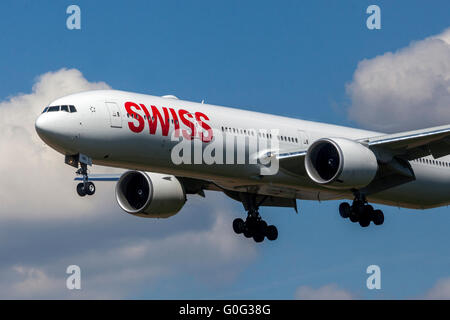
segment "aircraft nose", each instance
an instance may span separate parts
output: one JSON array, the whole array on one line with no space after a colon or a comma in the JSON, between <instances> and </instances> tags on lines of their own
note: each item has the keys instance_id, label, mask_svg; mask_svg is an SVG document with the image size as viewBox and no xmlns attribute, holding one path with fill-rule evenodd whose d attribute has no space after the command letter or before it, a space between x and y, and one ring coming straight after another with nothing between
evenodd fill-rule
<instances>
[{"instance_id":1,"label":"aircraft nose","mask_svg":"<svg viewBox=\"0 0 450 320\"><path fill-rule=\"evenodd\" d=\"M73 123L65 117L65 113L60 114L56 113L43 113L35 120L35 129L39 137L48 145L54 149L61 152L68 153L73 152L77 142L77 134L73 128Z\"/></svg>"},{"instance_id":2,"label":"aircraft nose","mask_svg":"<svg viewBox=\"0 0 450 320\"><path fill-rule=\"evenodd\" d=\"M50 138L51 134L52 134L48 117L45 116L45 114L41 114L36 120L35 125L35 129L37 133L42 140L46 141Z\"/></svg>"},{"instance_id":3,"label":"aircraft nose","mask_svg":"<svg viewBox=\"0 0 450 320\"><path fill-rule=\"evenodd\" d=\"M45 120L44 120L42 115L41 115L36 119L35 124L35 129L39 136L42 138L41 135L44 133L45 129Z\"/></svg>"}]
</instances>

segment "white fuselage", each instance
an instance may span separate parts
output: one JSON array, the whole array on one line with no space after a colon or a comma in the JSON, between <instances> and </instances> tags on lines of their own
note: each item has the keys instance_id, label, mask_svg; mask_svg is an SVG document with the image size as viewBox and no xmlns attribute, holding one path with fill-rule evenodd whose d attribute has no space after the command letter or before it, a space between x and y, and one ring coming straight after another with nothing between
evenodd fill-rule
<instances>
[{"instance_id":1,"label":"white fuselage","mask_svg":"<svg viewBox=\"0 0 450 320\"><path fill-rule=\"evenodd\" d=\"M267 139L267 135L257 135L266 130L278 130L278 135L283 138L278 140L280 152L293 152L306 149L319 138L345 138L355 140L383 135L381 133L248 111L180 100L169 97L160 97L113 90L98 90L71 95L54 101L49 105L74 105L78 112L46 112L36 122L49 133L43 134L45 142L61 153L70 155L80 153L90 156L95 164L107 166L165 173L181 176L212 181L220 187L231 190L256 192L262 194L290 198L314 200L323 200L353 198L351 190L333 190L317 184L306 175L300 176L281 170L273 175L259 175L259 168L254 164L175 164L172 160L172 149L178 141L173 141L172 137L178 124L181 133L192 137L204 149L208 143L200 138L208 135L208 127L214 132L225 133L231 136L245 136L259 140ZM368 200L372 202L411 208L427 208L445 205L450 202L450 167L443 165L450 162L449 156L430 163L410 161L416 179L405 184L368 196ZM154 115L152 105L160 112L161 119L156 116L150 121L156 123L153 133L144 106L150 116ZM167 131L163 132L164 123ZM251 150L246 150L252 157ZM166 121L165 111L169 117ZM239 148L238 141L235 148Z\"/></svg>"}]
</instances>

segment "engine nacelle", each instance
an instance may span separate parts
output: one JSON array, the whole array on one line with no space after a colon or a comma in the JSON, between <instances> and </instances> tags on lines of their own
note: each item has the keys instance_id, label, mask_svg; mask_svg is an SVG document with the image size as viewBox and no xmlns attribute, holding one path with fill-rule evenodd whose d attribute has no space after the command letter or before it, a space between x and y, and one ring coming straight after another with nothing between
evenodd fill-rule
<instances>
[{"instance_id":1,"label":"engine nacelle","mask_svg":"<svg viewBox=\"0 0 450 320\"><path fill-rule=\"evenodd\" d=\"M367 186L374 178L378 169L377 159L374 153L368 148L357 142L343 138L325 138L315 141L309 148L305 160L305 167L309 177L317 183L325 186L331 188L339 189L360 188Z\"/></svg>"},{"instance_id":2,"label":"engine nacelle","mask_svg":"<svg viewBox=\"0 0 450 320\"><path fill-rule=\"evenodd\" d=\"M125 211L130 214L142 217L153 218L167 218L174 215L179 212L186 202L186 195L183 186L175 176L155 173L135 171L128 171L123 174L117 183L116 188L116 199L120 207Z\"/></svg>"}]
</instances>

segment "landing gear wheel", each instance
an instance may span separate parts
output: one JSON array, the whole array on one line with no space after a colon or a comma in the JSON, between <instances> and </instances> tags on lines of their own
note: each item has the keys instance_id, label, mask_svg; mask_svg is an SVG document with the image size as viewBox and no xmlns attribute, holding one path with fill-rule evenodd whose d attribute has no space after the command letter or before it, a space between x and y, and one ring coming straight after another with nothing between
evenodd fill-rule
<instances>
[{"instance_id":1,"label":"landing gear wheel","mask_svg":"<svg viewBox=\"0 0 450 320\"><path fill-rule=\"evenodd\" d=\"M246 238L252 238L255 232L254 231L255 228L254 227L255 222L253 218L248 217L245 222L244 224L244 228L243 233Z\"/></svg>"},{"instance_id":2,"label":"landing gear wheel","mask_svg":"<svg viewBox=\"0 0 450 320\"><path fill-rule=\"evenodd\" d=\"M260 233L256 234L253 237L254 241L258 243L259 243L264 241L264 235L262 234L258 234Z\"/></svg>"},{"instance_id":3,"label":"landing gear wheel","mask_svg":"<svg viewBox=\"0 0 450 320\"><path fill-rule=\"evenodd\" d=\"M77 186L77 192L80 197L82 197L86 196L87 193L86 192L84 185L84 183L79 183Z\"/></svg>"},{"instance_id":4,"label":"landing gear wheel","mask_svg":"<svg viewBox=\"0 0 450 320\"><path fill-rule=\"evenodd\" d=\"M373 208L371 205L365 205L363 208L362 212L359 219L359 223L361 227L368 227L370 224L371 218L373 214L374 209Z\"/></svg>"},{"instance_id":5,"label":"landing gear wheel","mask_svg":"<svg viewBox=\"0 0 450 320\"><path fill-rule=\"evenodd\" d=\"M375 225L382 225L384 221L384 215L382 211L380 210L375 210L372 215L372 221L373 221Z\"/></svg>"},{"instance_id":6,"label":"landing gear wheel","mask_svg":"<svg viewBox=\"0 0 450 320\"><path fill-rule=\"evenodd\" d=\"M351 212L351 207L349 203L345 202L344 202L339 205L339 212L342 218L348 218L350 216Z\"/></svg>"},{"instance_id":7,"label":"landing gear wheel","mask_svg":"<svg viewBox=\"0 0 450 320\"><path fill-rule=\"evenodd\" d=\"M368 227L370 224L370 217L366 216L365 214L359 221L360 226L363 227Z\"/></svg>"},{"instance_id":8,"label":"landing gear wheel","mask_svg":"<svg viewBox=\"0 0 450 320\"><path fill-rule=\"evenodd\" d=\"M349 218L351 222L355 223L359 221L358 213L353 210L353 207L352 210L350 212Z\"/></svg>"},{"instance_id":9,"label":"landing gear wheel","mask_svg":"<svg viewBox=\"0 0 450 320\"><path fill-rule=\"evenodd\" d=\"M262 221L259 221L256 227L256 232L264 236L266 234L266 230L268 226L266 222L264 220L260 220Z\"/></svg>"},{"instance_id":10,"label":"landing gear wheel","mask_svg":"<svg viewBox=\"0 0 450 320\"><path fill-rule=\"evenodd\" d=\"M233 222L233 228L235 232L239 234L241 233L247 238L253 238L255 242L259 243L264 241L266 236L269 240L276 240L278 236L278 232L275 226L268 226L266 222L260 217L258 210L260 206L266 200L268 196L263 196L250 193L240 193L239 195L246 211L247 211L247 217L245 222L241 219L235 219Z\"/></svg>"},{"instance_id":11,"label":"landing gear wheel","mask_svg":"<svg viewBox=\"0 0 450 320\"><path fill-rule=\"evenodd\" d=\"M265 236L267 227L267 223L263 220L260 220L255 223L254 228L255 228L253 237L254 241L258 243L264 241Z\"/></svg>"},{"instance_id":12,"label":"landing gear wheel","mask_svg":"<svg viewBox=\"0 0 450 320\"><path fill-rule=\"evenodd\" d=\"M247 228L246 228L243 233L246 238L251 238L252 236L252 235L251 231Z\"/></svg>"},{"instance_id":13,"label":"landing gear wheel","mask_svg":"<svg viewBox=\"0 0 450 320\"><path fill-rule=\"evenodd\" d=\"M85 163L80 163L80 167L76 172L77 175L81 175L82 176L82 180L83 182L77 185L77 192L79 196L83 197L87 195L91 196L95 194L96 188L94 184L95 183L90 182L89 179L88 175L87 164Z\"/></svg>"},{"instance_id":14,"label":"landing gear wheel","mask_svg":"<svg viewBox=\"0 0 450 320\"><path fill-rule=\"evenodd\" d=\"M348 218L354 223L359 222L361 227L368 227L372 221L376 225L381 225L384 221L384 216L382 210L376 210L367 202L366 195L356 191L354 192L355 198L351 206L348 203L344 202L339 205L339 211L340 215L344 218Z\"/></svg>"},{"instance_id":15,"label":"landing gear wheel","mask_svg":"<svg viewBox=\"0 0 450 320\"><path fill-rule=\"evenodd\" d=\"M244 232L245 228L245 223L242 218L238 218L233 221L233 229L236 234L240 234Z\"/></svg>"},{"instance_id":16,"label":"landing gear wheel","mask_svg":"<svg viewBox=\"0 0 450 320\"><path fill-rule=\"evenodd\" d=\"M271 225L266 228L266 236L268 240L273 241L277 239L278 235L278 231L276 227L272 225Z\"/></svg>"},{"instance_id":17,"label":"landing gear wheel","mask_svg":"<svg viewBox=\"0 0 450 320\"><path fill-rule=\"evenodd\" d=\"M86 194L90 196L91 196L95 194L96 188L94 184L95 183L89 182L87 183L87 187Z\"/></svg>"},{"instance_id":18,"label":"landing gear wheel","mask_svg":"<svg viewBox=\"0 0 450 320\"><path fill-rule=\"evenodd\" d=\"M364 211L367 215L369 215L370 218L373 215L374 209L371 205L366 205Z\"/></svg>"}]
</instances>

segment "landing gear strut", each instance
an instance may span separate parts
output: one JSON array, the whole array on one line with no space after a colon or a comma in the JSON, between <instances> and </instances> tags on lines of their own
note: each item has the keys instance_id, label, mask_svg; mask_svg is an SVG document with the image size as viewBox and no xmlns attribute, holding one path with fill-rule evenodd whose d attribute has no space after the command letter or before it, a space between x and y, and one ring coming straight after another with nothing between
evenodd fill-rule
<instances>
[{"instance_id":1,"label":"landing gear strut","mask_svg":"<svg viewBox=\"0 0 450 320\"><path fill-rule=\"evenodd\" d=\"M79 183L76 188L77 192L80 197L83 197L87 195L91 196L95 194L96 188L94 184L88 180L88 177L87 164L83 163L80 163L80 169L77 170L76 174L78 175L82 175L83 179L83 182Z\"/></svg>"},{"instance_id":2,"label":"landing gear strut","mask_svg":"<svg viewBox=\"0 0 450 320\"><path fill-rule=\"evenodd\" d=\"M358 222L363 227L368 227L371 221L376 225L382 225L384 221L384 213L380 210L376 210L370 205L367 202L364 195L357 194L351 206L348 202L341 203L339 207L339 212L342 218L348 218L354 223Z\"/></svg>"},{"instance_id":3,"label":"landing gear strut","mask_svg":"<svg viewBox=\"0 0 450 320\"><path fill-rule=\"evenodd\" d=\"M265 237L269 240L273 241L277 239L278 235L278 231L276 227L272 225L268 225L260 216L258 210L260 204L256 204L255 201L256 195L247 195L249 196L243 199L244 207L247 209L248 213L247 219L245 221L239 217L233 221L233 229L236 234L244 234L245 237L249 238L253 238L255 242L263 242Z\"/></svg>"}]
</instances>

